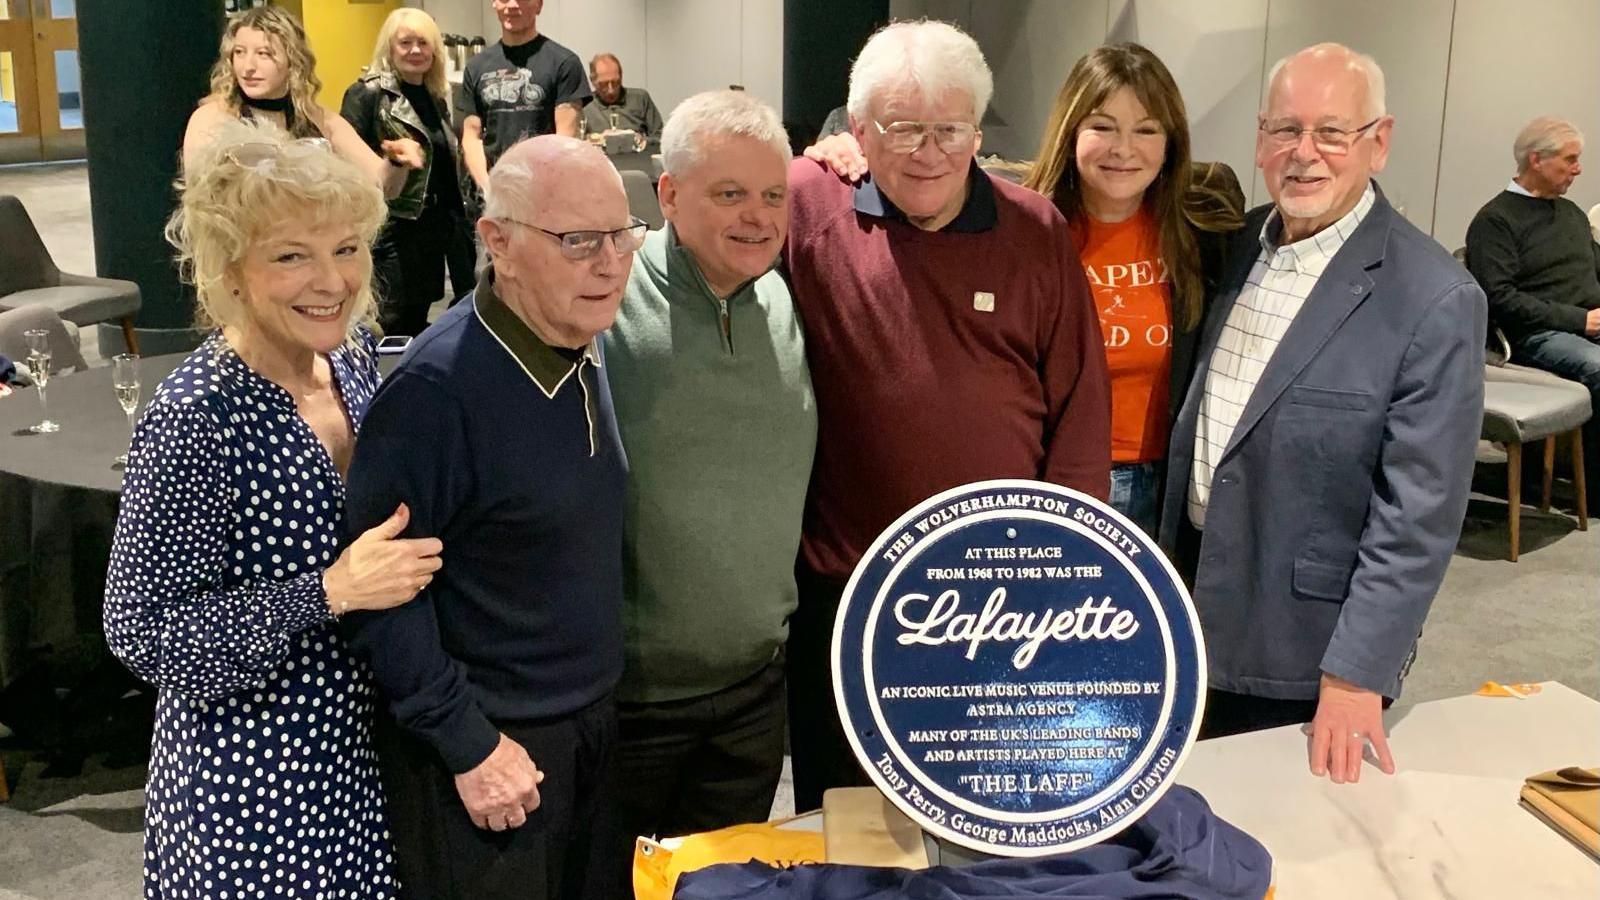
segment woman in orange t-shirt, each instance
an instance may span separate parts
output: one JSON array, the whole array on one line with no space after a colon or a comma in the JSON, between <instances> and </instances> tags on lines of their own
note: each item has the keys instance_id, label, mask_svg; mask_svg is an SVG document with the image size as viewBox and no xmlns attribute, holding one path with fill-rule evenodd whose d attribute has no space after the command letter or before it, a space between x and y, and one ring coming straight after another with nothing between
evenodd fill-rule
<instances>
[{"instance_id":1,"label":"woman in orange t-shirt","mask_svg":"<svg viewBox=\"0 0 1600 900\"><path fill-rule=\"evenodd\" d=\"M1218 280L1227 235L1242 226L1243 196L1234 173L1222 164L1192 165L1184 102L1169 71L1153 53L1138 44L1103 45L1078 60L1060 90L1035 164L1025 184L1053 199L1066 216L1096 298L1105 343L1112 394L1112 504L1152 536L1156 533L1171 421L1193 372L1193 349L1207 294Z\"/></svg>"}]
</instances>

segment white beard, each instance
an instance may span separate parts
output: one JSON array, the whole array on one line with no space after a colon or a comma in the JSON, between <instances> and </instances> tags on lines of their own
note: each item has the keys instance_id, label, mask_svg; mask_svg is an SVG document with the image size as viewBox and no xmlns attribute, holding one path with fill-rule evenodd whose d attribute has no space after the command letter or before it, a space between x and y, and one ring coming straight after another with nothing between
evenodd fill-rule
<instances>
[{"instance_id":1,"label":"white beard","mask_svg":"<svg viewBox=\"0 0 1600 900\"><path fill-rule=\"evenodd\" d=\"M1298 219L1316 219L1326 214L1332 207L1334 200L1333 191L1328 188L1316 195L1295 197L1282 196L1277 204L1284 215Z\"/></svg>"}]
</instances>

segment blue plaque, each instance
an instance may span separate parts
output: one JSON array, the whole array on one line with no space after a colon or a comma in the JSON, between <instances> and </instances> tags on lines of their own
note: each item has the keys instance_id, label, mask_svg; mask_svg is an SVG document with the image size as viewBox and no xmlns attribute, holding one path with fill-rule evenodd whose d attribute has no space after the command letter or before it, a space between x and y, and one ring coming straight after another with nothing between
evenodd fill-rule
<instances>
[{"instance_id":1,"label":"blue plaque","mask_svg":"<svg viewBox=\"0 0 1600 900\"><path fill-rule=\"evenodd\" d=\"M1181 580L1152 540L1109 506L1081 493L1036 481L999 480L971 484L936 495L910 511L882 533L858 564L841 600L832 647L837 707L858 760L886 796L928 832L982 853L1032 857L1067 851L1103 840L1130 825L1170 787L1195 738L1204 704L1205 654L1196 613Z\"/></svg>"}]
</instances>

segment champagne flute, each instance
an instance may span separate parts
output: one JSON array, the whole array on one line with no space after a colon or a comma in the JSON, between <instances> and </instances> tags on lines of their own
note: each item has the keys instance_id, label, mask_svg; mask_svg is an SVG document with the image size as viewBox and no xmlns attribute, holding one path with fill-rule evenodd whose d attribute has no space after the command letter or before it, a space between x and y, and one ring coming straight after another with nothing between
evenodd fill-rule
<instances>
[{"instance_id":1,"label":"champagne flute","mask_svg":"<svg viewBox=\"0 0 1600 900\"><path fill-rule=\"evenodd\" d=\"M127 418L131 441L136 422L135 414L139 403L141 385L138 370L139 356L131 353L117 354L112 358L113 378L113 385L117 399ZM125 452L116 457L116 464L127 465L129 455Z\"/></svg>"},{"instance_id":2,"label":"champagne flute","mask_svg":"<svg viewBox=\"0 0 1600 900\"><path fill-rule=\"evenodd\" d=\"M41 410L41 421L28 429L33 433L44 434L57 432L60 426L48 418L47 396L46 391L50 373L51 354L49 344L49 331L44 329L34 329L23 332L28 348L28 368L38 392Z\"/></svg>"}]
</instances>

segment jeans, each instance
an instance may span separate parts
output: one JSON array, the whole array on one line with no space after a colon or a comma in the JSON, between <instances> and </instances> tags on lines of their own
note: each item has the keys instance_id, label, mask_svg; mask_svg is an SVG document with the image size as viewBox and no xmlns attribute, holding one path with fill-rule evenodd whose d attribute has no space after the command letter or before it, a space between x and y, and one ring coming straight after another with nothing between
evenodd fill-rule
<instances>
[{"instance_id":1,"label":"jeans","mask_svg":"<svg viewBox=\"0 0 1600 900\"><path fill-rule=\"evenodd\" d=\"M1153 541L1156 534L1166 465L1163 460L1143 463L1114 464L1111 471L1110 505L1139 526Z\"/></svg>"},{"instance_id":2,"label":"jeans","mask_svg":"<svg viewBox=\"0 0 1600 900\"><path fill-rule=\"evenodd\" d=\"M1590 391L1592 416L1583 428L1584 462L1590 505L1600 499L1600 341L1580 335L1555 331L1540 331L1527 335L1518 341L1513 361L1544 370L1581 384Z\"/></svg>"}]
</instances>

